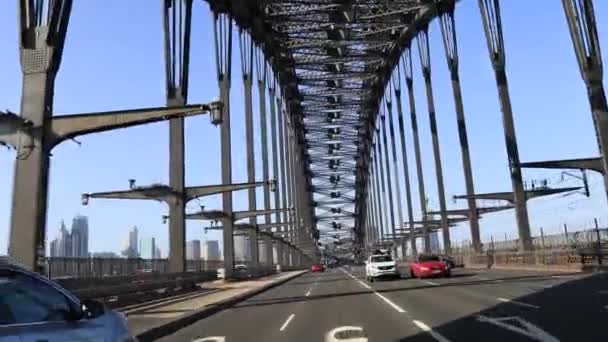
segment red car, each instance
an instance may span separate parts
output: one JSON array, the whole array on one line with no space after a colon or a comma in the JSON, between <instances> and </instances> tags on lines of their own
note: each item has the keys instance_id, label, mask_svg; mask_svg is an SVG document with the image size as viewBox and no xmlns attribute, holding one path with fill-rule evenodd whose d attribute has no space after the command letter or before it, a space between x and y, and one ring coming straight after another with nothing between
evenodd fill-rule
<instances>
[{"instance_id":1,"label":"red car","mask_svg":"<svg viewBox=\"0 0 608 342\"><path fill-rule=\"evenodd\" d=\"M412 263L410 267L410 274L412 278L437 277L451 277L451 271L447 264L442 261L438 256L420 255L417 262Z\"/></svg>"},{"instance_id":2,"label":"red car","mask_svg":"<svg viewBox=\"0 0 608 342\"><path fill-rule=\"evenodd\" d=\"M319 264L313 264L311 268L311 272L324 272L324 268L323 265Z\"/></svg>"}]
</instances>

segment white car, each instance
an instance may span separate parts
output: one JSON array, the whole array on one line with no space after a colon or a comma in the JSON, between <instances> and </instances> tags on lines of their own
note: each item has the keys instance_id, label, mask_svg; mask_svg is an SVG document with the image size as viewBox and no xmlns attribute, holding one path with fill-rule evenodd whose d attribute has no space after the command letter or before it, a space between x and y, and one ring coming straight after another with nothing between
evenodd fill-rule
<instances>
[{"instance_id":1,"label":"white car","mask_svg":"<svg viewBox=\"0 0 608 342\"><path fill-rule=\"evenodd\" d=\"M382 254L380 255L374 255L370 256L366 262L366 280L373 282L377 278L383 277L398 278L399 274L397 266L397 262L389 255Z\"/></svg>"},{"instance_id":2,"label":"white car","mask_svg":"<svg viewBox=\"0 0 608 342\"><path fill-rule=\"evenodd\" d=\"M129 334L125 315L106 308L102 303L90 300L80 301L64 289L50 280L16 265L0 260L0 342L33 341L46 341L51 342L68 341L75 342L108 341L130 342L137 341L134 337Z\"/></svg>"}]
</instances>

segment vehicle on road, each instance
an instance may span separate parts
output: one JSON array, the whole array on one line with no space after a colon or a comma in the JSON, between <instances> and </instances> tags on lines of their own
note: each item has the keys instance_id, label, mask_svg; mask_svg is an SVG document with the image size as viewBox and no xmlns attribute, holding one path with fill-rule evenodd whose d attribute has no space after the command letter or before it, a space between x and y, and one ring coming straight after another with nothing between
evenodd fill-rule
<instances>
[{"instance_id":1,"label":"vehicle on road","mask_svg":"<svg viewBox=\"0 0 608 342\"><path fill-rule=\"evenodd\" d=\"M371 282L378 278L398 278L399 276L397 265L396 261L389 255L381 254L379 255L371 255L366 262L365 268L366 272L366 279Z\"/></svg>"},{"instance_id":2,"label":"vehicle on road","mask_svg":"<svg viewBox=\"0 0 608 342\"><path fill-rule=\"evenodd\" d=\"M440 277L451 277L451 269L443 262L439 256L433 255L420 255L416 261L410 265L410 276L413 278Z\"/></svg>"},{"instance_id":3,"label":"vehicle on road","mask_svg":"<svg viewBox=\"0 0 608 342\"><path fill-rule=\"evenodd\" d=\"M311 272L324 272L325 270L324 266L321 264L313 264L311 268Z\"/></svg>"},{"instance_id":4,"label":"vehicle on road","mask_svg":"<svg viewBox=\"0 0 608 342\"><path fill-rule=\"evenodd\" d=\"M85 300L81 301L57 284L46 278L12 263L6 259L0 259L0 342L17 340L26 341L118 341L125 342L137 340L129 334L126 317L122 314L107 308L102 303L92 300Z\"/></svg>"},{"instance_id":5,"label":"vehicle on road","mask_svg":"<svg viewBox=\"0 0 608 342\"><path fill-rule=\"evenodd\" d=\"M441 261L445 263L448 268L453 269L457 267L456 263L453 257L448 255L440 255L438 256Z\"/></svg>"}]
</instances>

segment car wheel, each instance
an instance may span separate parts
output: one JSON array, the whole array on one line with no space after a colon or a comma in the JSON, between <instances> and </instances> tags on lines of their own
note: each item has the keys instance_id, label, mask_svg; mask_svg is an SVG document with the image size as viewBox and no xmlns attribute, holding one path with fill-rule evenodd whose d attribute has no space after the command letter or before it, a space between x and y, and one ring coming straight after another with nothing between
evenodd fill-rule
<instances>
[{"instance_id":1,"label":"car wheel","mask_svg":"<svg viewBox=\"0 0 608 342\"><path fill-rule=\"evenodd\" d=\"M416 278L415 274L413 270L410 270L410 277L412 278Z\"/></svg>"},{"instance_id":2,"label":"car wheel","mask_svg":"<svg viewBox=\"0 0 608 342\"><path fill-rule=\"evenodd\" d=\"M372 277L370 277L369 280L370 282L374 282L374 278Z\"/></svg>"},{"instance_id":3,"label":"car wheel","mask_svg":"<svg viewBox=\"0 0 608 342\"><path fill-rule=\"evenodd\" d=\"M446 279L447 278L451 277L451 273L449 270L445 275Z\"/></svg>"}]
</instances>

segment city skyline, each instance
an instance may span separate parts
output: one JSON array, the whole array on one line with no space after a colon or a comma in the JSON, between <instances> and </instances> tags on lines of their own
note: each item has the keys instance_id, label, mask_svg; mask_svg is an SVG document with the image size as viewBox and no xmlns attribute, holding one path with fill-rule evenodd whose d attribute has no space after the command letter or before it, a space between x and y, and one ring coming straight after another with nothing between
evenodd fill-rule
<instances>
[{"instance_id":1,"label":"city skyline","mask_svg":"<svg viewBox=\"0 0 608 342\"><path fill-rule=\"evenodd\" d=\"M89 245L89 236L88 217L78 214L74 216L70 230L66 229L65 221L61 221L59 232L56 237L48 244L49 251L48 255L51 257L69 257L84 258L90 256Z\"/></svg>"}]
</instances>

